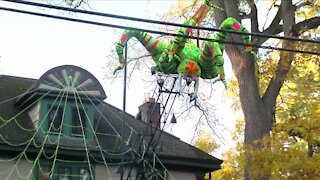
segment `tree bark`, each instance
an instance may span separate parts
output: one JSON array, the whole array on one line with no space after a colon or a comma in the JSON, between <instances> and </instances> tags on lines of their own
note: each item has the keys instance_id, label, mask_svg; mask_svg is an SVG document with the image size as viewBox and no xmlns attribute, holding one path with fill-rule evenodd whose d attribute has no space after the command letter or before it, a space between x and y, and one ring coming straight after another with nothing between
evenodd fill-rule
<instances>
[{"instance_id":1,"label":"tree bark","mask_svg":"<svg viewBox=\"0 0 320 180\"><path fill-rule=\"evenodd\" d=\"M265 93L261 96L259 93L259 88L255 72L255 60L253 56L242 54L244 48L240 46L226 45L226 51L231 61L232 67L239 85L240 95L240 100L245 119L245 127L244 138L245 145L248 145L260 148L261 144L254 142L257 140L261 140L265 135L269 135L274 122L276 102L277 97L288 73L295 55L295 54L282 51L280 54L280 59L273 77L270 82ZM268 28L262 33L267 33L273 35L283 32L286 37L297 37L302 33L310 29L317 28L320 24L320 17L315 17L296 24L295 23L295 11L296 7L292 4L292 0L283 0L275 17ZM214 16L217 25L221 24L224 19L231 16L240 21L241 16L238 7L239 1L231 0L215 0L216 5L223 8L223 12L216 10ZM252 10L249 16L251 21L251 33L259 33L257 15L257 10L254 1L248 0L247 1ZM294 48L294 43L287 41L283 41L282 47L287 48ZM260 45L265 42L268 38L256 38L254 43ZM233 35L230 37L230 41L241 42L241 37ZM245 179L251 179L247 170L245 173ZM250 164L250 156L246 161ZM259 179L268 179L268 177L262 177ZM283 21L283 25L279 25L281 20Z\"/></svg>"},{"instance_id":2,"label":"tree bark","mask_svg":"<svg viewBox=\"0 0 320 180\"><path fill-rule=\"evenodd\" d=\"M226 45L226 51L231 61L232 67L239 84L240 94L240 100L245 119L245 144L249 145L258 146L258 144L254 144L255 140L259 139L270 132L272 125L274 114L273 107L267 106L266 105L263 100L260 96L255 71L255 60L253 56L243 54L244 48L240 46ZM233 0L220 0L216 2L223 7L226 13L215 13L215 19L218 25L227 17L231 16L239 20L240 20L240 14L237 10L237 3ZM254 11L251 18L252 18L251 23L257 23L251 26L252 27L251 32L256 32L258 29L256 12ZM241 37L232 35L231 37L231 41L241 42Z\"/></svg>"}]
</instances>

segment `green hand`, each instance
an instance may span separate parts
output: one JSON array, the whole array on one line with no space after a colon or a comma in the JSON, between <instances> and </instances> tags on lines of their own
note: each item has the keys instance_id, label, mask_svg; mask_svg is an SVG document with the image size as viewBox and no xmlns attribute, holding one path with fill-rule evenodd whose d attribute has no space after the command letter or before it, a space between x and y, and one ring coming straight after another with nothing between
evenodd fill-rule
<instances>
[{"instance_id":1,"label":"green hand","mask_svg":"<svg viewBox=\"0 0 320 180\"><path fill-rule=\"evenodd\" d=\"M220 82L221 80L224 85L226 90L228 89L228 84L226 80L224 79L226 78L220 78Z\"/></svg>"},{"instance_id":2,"label":"green hand","mask_svg":"<svg viewBox=\"0 0 320 180\"><path fill-rule=\"evenodd\" d=\"M116 66L116 68L113 72L113 75L115 75L118 71L123 69L124 67L122 64L120 66L119 64L117 68Z\"/></svg>"},{"instance_id":3,"label":"green hand","mask_svg":"<svg viewBox=\"0 0 320 180\"><path fill-rule=\"evenodd\" d=\"M256 56L256 53L253 51L251 46L246 46L245 51L244 49L243 53L250 54L254 56Z\"/></svg>"},{"instance_id":4,"label":"green hand","mask_svg":"<svg viewBox=\"0 0 320 180\"><path fill-rule=\"evenodd\" d=\"M250 54L254 56L256 56L256 53L254 51L250 50L246 50L244 51L243 52L243 53Z\"/></svg>"},{"instance_id":5,"label":"green hand","mask_svg":"<svg viewBox=\"0 0 320 180\"><path fill-rule=\"evenodd\" d=\"M169 57L168 62L181 62L180 57L174 53L169 52L168 55L168 59Z\"/></svg>"},{"instance_id":6,"label":"green hand","mask_svg":"<svg viewBox=\"0 0 320 180\"><path fill-rule=\"evenodd\" d=\"M160 63L165 62L173 62L178 61L176 62L181 62L180 57L177 55L176 55L174 51L170 50L166 50L168 49L164 50L159 59L159 61Z\"/></svg>"}]
</instances>

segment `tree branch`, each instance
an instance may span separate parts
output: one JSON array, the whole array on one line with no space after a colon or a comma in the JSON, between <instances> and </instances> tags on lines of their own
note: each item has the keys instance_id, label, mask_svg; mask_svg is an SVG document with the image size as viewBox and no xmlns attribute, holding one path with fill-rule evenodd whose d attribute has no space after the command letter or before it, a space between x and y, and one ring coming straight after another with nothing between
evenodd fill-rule
<instances>
[{"instance_id":1,"label":"tree branch","mask_svg":"<svg viewBox=\"0 0 320 180\"><path fill-rule=\"evenodd\" d=\"M214 21L217 22L215 23L220 25L221 24L223 20L227 18L226 11L221 11L217 9L218 10L214 10ZM223 0L217 0L214 2L216 6L221 7L223 9L225 9L224 2Z\"/></svg>"},{"instance_id":2,"label":"tree branch","mask_svg":"<svg viewBox=\"0 0 320 180\"><path fill-rule=\"evenodd\" d=\"M290 68L295 55L294 53L281 52L280 57L281 57L279 62L277 66L276 74L275 75L270 82L265 94L263 98L265 102L268 106L274 104L282 86L284 82L286 76ZM291 18L293 17L287 17L287 22L284 21L284 25L286 28L285 33L286 31L285 36L298 37L305 32L309 30L317 28L320 24L320 17L315 17L301 22L297 24L293 24ZM283 47L289 47L293 48L295 44L289 41L284 41L283 43ZM290 16L290 12L283 16Z\"/></svg>"},{"instance_id":3,"label":"tree branch","mask_svg":"<svg viewBox=\"0 0 320 180\"><path fill-rule=\"evenodd\" d=\"M224 3L224 9L226 13L226 15L227 13L229 17L230 16L238 20L238 21L242 20L240 19L240 15L238 5L238 1L235 2L235 0L225 0L223 1Z\"/></svg>"},{"instance_id":4,"label":"tree branch","mask_svg":"<svg viewBox=\"0 0 320 180\"><path fill-rule=\"evenodd\" d=\"M309 1L305 2L304 2L298 5L295 5L295 10L297 10L301 8L304 8L306 6L310 6L313 4Z\"/></svg>"},{"instance_id":5,"label":"tree branch","mask_svg":"<svg viewBox=\"0 0 320 180\"><path fill-rule=\"evenodd\" d=\"M281 19L282 21L281 10L281 4L277 12L277 13L274 18L269 27L262 32L264 34L268 34L273 35L280 34L278 33L282 32L282 26L280 24ZM259 45L263 44L266 40L268 40L267 36L266 38L259 38L258 42L255 42Z\"/></svg>"},{"instance_id":6,"label":"tree branch","mask_svg":"<svg viewBox=\"0 0 320 180\"><path fill-rule=\"evenodd\" d=\"M305 32L312 29L316 29L319 25L320 27L320 17L315 17L308 19L304 21L298 23L293 26L292 31L293 36L298 37Z\"/></svg>"},{"instance_id":7,"label":"tree branch","mask_svg":"<svg viewBox=\"0 0 320 180\"><path fill-rule=\"evenodd\" d=\"M240 17L242 20L245 19L249 19L251 17L250 14L248 14L240 12Z\"/></svg>"},{"instance_id":8,"label":"tree branch","mask_svg":"<svg viewBox=\"0 0 320 180\"><path fill-rule=\"evenodd\" d=\"M257 8L255 2L251 0L246 0L246 1L249 5L251 9L250 15L251 23L251 31L254 32L259 32L258 26L259 28L259 26L257 14L258 14L257 11L258 13Z\"/></svg>"}]
</instances>

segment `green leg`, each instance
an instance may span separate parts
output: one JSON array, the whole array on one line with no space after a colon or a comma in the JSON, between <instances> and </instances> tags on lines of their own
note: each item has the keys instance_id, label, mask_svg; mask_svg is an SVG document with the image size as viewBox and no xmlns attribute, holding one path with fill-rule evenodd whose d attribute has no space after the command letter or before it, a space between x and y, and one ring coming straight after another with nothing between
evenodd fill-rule
<instances>
[{"instance_id":1,"label":"green leg","mask_svg":"<svg viewBox=\"0 0 320 180\"><path fill-rule=\"evenodd\" d=\"M124 53L124 48L129 40L133 37L137 38L139 41L147 50L151 55L153 59L156 63L159 57L159 56L164 50L165 45L155 38L151 36L147 33L142 31L132 30L125 30L122 35L120 39L117 43L116 46L116 50L119 60L120 65L114 70L114 73L123 68L125 60Z\"/></svg>"}]
</instances>

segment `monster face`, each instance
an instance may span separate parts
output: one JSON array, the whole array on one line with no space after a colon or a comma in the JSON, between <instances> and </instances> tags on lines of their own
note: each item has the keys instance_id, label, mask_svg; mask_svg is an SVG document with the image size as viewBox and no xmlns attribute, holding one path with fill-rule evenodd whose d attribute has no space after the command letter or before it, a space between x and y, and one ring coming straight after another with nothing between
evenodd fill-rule
<instances>
[{"instance_id":1,"label":"monster face","mask_svg":"<svg viewBox=\"0 0 320 180\"><path fill-rule=\"evenodd\" d=\"M182 75L183 79L185 79L187 82L190 81L190 83L193 81L197 80L200 76L201 74L201 69L197 63L193 61L189 60L180 64L178 68L178 74L181 75Z\"/></svg>"},{"instance_id":2,"label":"monster face","mask_svg":"<svg viewBox=\"0 0 320 180\"><path fill-rule=\"evenodd\" d=\"M179 79L179 89L180 95L183 95L182 84L182 79L186 80L187 85L190 85L192 81L195 81L195 94L190 98L195 100L199 85L199 78L201 74L201 70L198 64L195 62L191 60L187 60L179 65L178 69Z\"/></svg>"}]
</instances>

